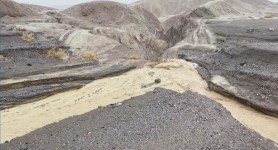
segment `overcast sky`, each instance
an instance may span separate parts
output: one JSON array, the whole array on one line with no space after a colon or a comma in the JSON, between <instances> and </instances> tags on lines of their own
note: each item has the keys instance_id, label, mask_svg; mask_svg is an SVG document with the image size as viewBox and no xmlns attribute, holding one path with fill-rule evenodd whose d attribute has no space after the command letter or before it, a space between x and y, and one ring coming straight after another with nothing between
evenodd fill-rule
<instances>
[{"instance_id":1,"label":"overcast sky","mask_svg":"<svg viewBox=\"0 0 278 150\"><path fill-rule=\"evenodd\" d=\"M16 0L14 1L25 3L40 5L45 6L53 7L61 9L64 9L66 7L70 7L70 6L84 2L93 1L91 0ZM139 1L137 0L113 0L111 1L115 1L123 3L132 3L136 1ZM272 0L270 1L278 2L278 0Z\"/></svg>"}]
</instances>

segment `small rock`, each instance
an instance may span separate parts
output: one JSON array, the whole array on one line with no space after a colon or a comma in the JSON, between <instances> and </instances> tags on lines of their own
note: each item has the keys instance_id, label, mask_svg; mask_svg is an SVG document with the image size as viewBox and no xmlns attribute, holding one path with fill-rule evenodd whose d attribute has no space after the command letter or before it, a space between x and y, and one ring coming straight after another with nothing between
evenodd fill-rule
<instances>
[{"instance_id":1,"label":"small rock","mask_svg":"<svg viewBox=\"0 0 278 150\"><path fill-rule=\"evenodd\" d=\"M2 55L0 55L0 61L5 61L7 59Z\"/></svg>"},{"instance_id":2,"label":"small rock","mask_svg":"<svg viewBox=\"0 0 278 150\"><path fill-rule=\"evenodd\" d=\"M154 76L155 72L149 72L148 75L152 77Z\"/></svg>"},{"instance_id":3,"label":"small rock","mask_svg":"<svg viewBox=\"0 0 278 150\"><path fill-rule=\"evenodd\" d=\"M159 84L160 82L161 84L161 79L155 79L155 83Z\"/></svg>"},{"instance_id":4,"label":"small rock","mask_svg":"<svg viewBox=\"0 0 278 150\"><path fill-rule=\"evenodd\" d=\"M270 33L271 32L274 32L276 30L273 28L269 28Z\"/></svg>"},{"instance_id":5,"label":"small rock","mask_svg":"<svg viewBox=\"0 0 278 150\"><path fill-rule=\"evenodd\" d=\"M198 68L199 65L195 63L192 63L193 68L196 68L194 69Z\"/></svg>"},{"instance_id":6,"label":"small rock","mask_svg":"<svg viewBox=\"0 0 278 150\"><path fill-rule=\"evenodd\" d=\"M192 59L188 57L189 56L183 54L179 54L178 57L180 59L182 59L190 62L191 60L192 62Z\"/></svg>"},{"instance_id":7,"label":"small rock","mask_svg":"<svg viewBox=\"0 0 278 150\"><path fill-rule=\"evenodd\" d=\"M255 31L253 27L249 28L246 32L249 33L253 33Z\"/></svg>"},{"instance_id":8,"label":"small rock","mask_svg":"<svg viewBox=\"0 0 278 150\"><path fill-rule=\"evenodd\" d=\"M32 66L32 64L28 63L27 66Z\"/></svg>"},{"instance_id":9,"label":"small rock","mask_svg":"<svg viewBox=\"0 0 278 150\"><path fill-rule=\"evenodd\" d=\"M122 105L122 103L115 103L117 104L112 104L110 105L112 109L113 109Z\"/></svg>"},{"instance_id":10,"label":"small rock","mask_svg":"<svg viewBox=\"0 0 278 150\"><path fill-rule=\"evenodd\" d=\"M141 84L141 90L143 88L147 88L147 85L145 84Z\"/></svg>"},{"instance_id":11,"label":"small rock","mask_svg":"<svg viewBox=\"0 0 278 150\"><path fill-rule=\"evenodd\" d=\"M240 66L245 66L246 64L246 62L242 62L241 61Z\"/></svg>"},{"instance_id":12,"label":"small rock","mask_svg":"<svg viewBox=\"0 0 278 150\"><path fill-rule=\"evenodd\" d=\"M122 105L122 103L117 103L116 106L117 107Z\"/></svg>"}]
</instances>

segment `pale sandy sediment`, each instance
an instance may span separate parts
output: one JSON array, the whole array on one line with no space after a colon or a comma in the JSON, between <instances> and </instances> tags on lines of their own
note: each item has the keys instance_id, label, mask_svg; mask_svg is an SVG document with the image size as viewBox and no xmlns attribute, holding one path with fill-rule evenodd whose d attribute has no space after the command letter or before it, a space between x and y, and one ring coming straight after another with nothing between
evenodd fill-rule
<instances>
[{"instance_id":1,"label":"pale sandy sediment","mask_svg":"<svg viewBox=\"0 0 278 150\"><path fill-rule=\"evenodd\" d=\"M157 87L161 87L179 92L184 92L190 90L215 100L224 106L239 122L262 135L264 137L278 143L278 118L271 117L258 112L233 100L207 90L207 84L198 74L191 63L180 60L173 60L159 64L153 68L147 67L131 71L119 76L98 80L91 83L81 89L62 93L49 97L43 100L8 109L1 111L1 143L23 135L49 124L60 121L66 118L73 116L80 115L95 109L101 106L106 106L110 104L121 102L130 98L145 94L145 93L153 90ZM159 84L152 84L157 77L163 81ZM144 86L145 85L153 85L151 86Z\"/></svg>"}]
</instances>

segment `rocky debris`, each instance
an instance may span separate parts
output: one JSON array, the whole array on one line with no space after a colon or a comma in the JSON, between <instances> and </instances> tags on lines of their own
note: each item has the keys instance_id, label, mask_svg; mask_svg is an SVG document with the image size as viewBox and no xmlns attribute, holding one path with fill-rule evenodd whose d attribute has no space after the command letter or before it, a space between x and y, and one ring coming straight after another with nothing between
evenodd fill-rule
<instances>
[{"instance_id":1,"label":"rocky debris","mask_svg":"<svg viewBox=\"0 0 278 150\"><path fill-rule=\"evenodd\" d=\"M3 61L7 61L7 59L2 55L0 55L0 61L5 62Z\"/></svg>"},{"instance_id":2,"label":"rocky debris","mask_svg":"<svg viewBox=\"0 0 278 150\"><path fill-rule=\"evenodd\" d=\"M276 30L274 28L270 28L268 29L270 32L274 32Z\"/></svg>"},{"instance_id":3,"label":"rocky debris","mask_svg":"<svg viewBox=\"0 0 278 150\"><path fill-rule=\"evenodd\" d=\"M154 85L156 83L150 83L146 84L141 84L141 89L148 88Z\"/></svg>"},{"instance_id":4,"label":"rocky debris","mask_svg":"<svg viewBox=\"0 0 278 150\"><path fill-rule=\"evenodd\" d=\"M109 106L113 109L122 105L122 103L114 103L116 104L112 104Z\"/></svg>"},{"instance_id":5,"label":"rocky debris","mask_svg":"<svg viewBox=\"0 0 278 150\"><path fill-rule=\"evenodd\" d=\"M155 83L157 84L161 83L161 79L155 79Z\"/></svg>"},{"instance_id":6,"label":"rocky debris","mask_svg":"<svg viewBox=\"0 0 278 150\"><path fill-rule=\"evenodd\" d=\"M141 96L130 99L118 106L113 105L103 108L94 110L86 114L69 118L56 123L51 124L21 137L16 138L0 146L5 149L31 149L35 148L40 149L156 149L178 149L182 148L189 149L278 149L271 141L265 139L261 136L253 131L245 127L233 118L229 112L218 103L196 93L188 92L182 94L164 89L158 89Z\"/></svg>"},{"instance_id":7,"label":"rocky debris","mask_svg":"<svg viewBox=\"0 0 278 150\"><path fill-rule=\"evenodd\" d=\"M255 29L251 27L252 28L250 28L245 32L249 33L253 33L255 30Z\"/></svg>"},{"instance_id":8,"label":"rocky debris","mask_svg":"<svg viewBox=\"0 0 278 150\"><path fill-rule=\"evenodd\" d=\"M152 77L155 75L155 72L149 72L148 75Z\"/></svg>"}]
</instances>

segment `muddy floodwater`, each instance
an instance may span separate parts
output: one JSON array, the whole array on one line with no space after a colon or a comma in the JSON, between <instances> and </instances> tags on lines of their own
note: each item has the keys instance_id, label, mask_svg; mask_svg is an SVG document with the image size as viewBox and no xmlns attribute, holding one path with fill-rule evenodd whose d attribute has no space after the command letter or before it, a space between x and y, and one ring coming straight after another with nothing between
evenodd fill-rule
<instances>
[{"instance_id":1,"label":"muddy floodwater","mask_svg":"<svg viewBox=\"0 0 278 150\"><path fill-rule=\"evenodd\" d=\"M151 67L147 65L143 68L131 71L119 76L97 80L80 89L61 93L36 102L23 105L1 111L1 127L5 134L1 133L1 143L24 135L52 123L57 122L69 117L84 114L92 110L112 104L121 102L130 98L142 95L159 87L173 90L180 93L188 91L193 91L216 101L226 108L234 118L247 127L257 132L266 138L278 143L278 118L268 116L243 105L235 101L235 100L224 97L207 89L207 83L200 77L195 69L195 65L181 60L171 60ZM161 79L161 83L155 83L155 79Z\"/></svg>"}]
</instances>

